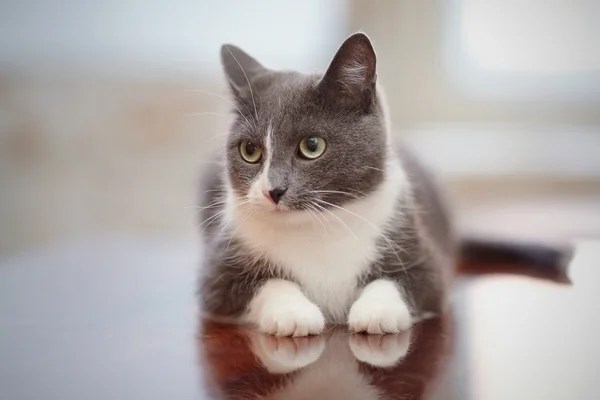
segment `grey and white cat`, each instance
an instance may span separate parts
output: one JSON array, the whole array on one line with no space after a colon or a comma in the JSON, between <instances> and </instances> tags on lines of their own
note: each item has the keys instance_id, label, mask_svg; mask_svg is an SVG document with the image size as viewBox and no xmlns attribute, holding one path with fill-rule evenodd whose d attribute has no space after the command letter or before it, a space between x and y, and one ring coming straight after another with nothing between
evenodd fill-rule
<instances>
[{"instance_id":1,"label":"grey and white cat","mask_svg":"<svg viewBox=\"0 0 600 400\"><path fill-rule=\"evenodd\" d=\"M222 63L230 88L235 118L228 135L221 165L208 171L203 182L202 215L205 247L200 292L204 311L217 318L253 323L261 331L280 336L302 336L321 333L327 323L347 323L350 330L376 334L402 332L424 316L440 313L444 309L458 246L449 215L430 175L401 144L395 143L391 133L381 88L376 83L376 56L368 36L357 32L342 44L324 74L314 75L270 70L234 45L224 45L221 50Z\"/></svg>"}]
</instances>

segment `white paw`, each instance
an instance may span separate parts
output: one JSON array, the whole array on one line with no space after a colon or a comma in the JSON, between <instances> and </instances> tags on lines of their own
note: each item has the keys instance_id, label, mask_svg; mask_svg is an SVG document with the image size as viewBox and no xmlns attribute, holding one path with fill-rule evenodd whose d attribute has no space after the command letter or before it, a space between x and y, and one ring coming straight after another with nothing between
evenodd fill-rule
<instances>
[{"instance_id":1,"label":"white paw","mask_svg":"<svg viewBox=\"0 0 600 400\"><path fill-rule=\"evenodd\" d=\"M250 334L252 349L255 354L270 373L289 373L304 367L316 361L321 355L325 347L325 339L321 336L294 338L282 338L271 336L256 332Z\"/></svg>"},{"instance_id":2,"label":"white paw","mask_svg":"<svg viewBox=\"0 0 600 400\"><path fill-rule=\"evenodd\" d=\"M325 324L325 319L319 308L305 297L298 285L292 282L280 279L271 279L265 283L250 303L248 316L249 322L253 323L262 332L278 336L299 336L316 335L323 331Z\"/></svg>"},{"instance_id":3,"label":"white paw","mask_svg":"<svg viewBox=\"0 0 600 400\"><path fill-rule=\"evenodd\" d=\"M383 304L370 301L362 301L359 299L350 309L348 320L348 324L351 331L358 332L364 332L372 334L398 333L406 330L411 327L411 318L410 313L406 305L402 302L398 302L390 304Z\"/></svg>"},{"instance_id":4,"label":"white paw","mask_svg":"<svg viewBox=\"0 0 600 400\"><path fill-rule=\"evenodd\" d=\"M410 344L411 331L410 330L403 333L383 335L363 335L357 334L349 336L349 345L352 352L357 359L368 364L378 367L391 367L397 365L407 354Z\"/></svg>"},{"instance_id":5,"label":"white paw","mask_svg":"<svg viewBox=\"0 0 600 400\"><path fill-rule=\"evenodd\" d=\"M323 314L317 306L306 299L295 299L288 301L275 302L265 305L258 314L256 323L260 331L266 333L277 336L293 336L295 337L320 334L323 330L325 325L325 320Z\"/></svg>"},{"instance_id":6,"label":"white paw","mask_svg":"<svg viewBox=\"0 0 600 400\"><path fill-rule=\"evenodd\" d=\"M352 306L349 312L348 321L349 330L356 332L366 332L372 334L397 333L404 331L410 328L412 324L410 311L392 282L382 280L378 280L368 285L358 299Z\"/></svg>"}]
</instances>

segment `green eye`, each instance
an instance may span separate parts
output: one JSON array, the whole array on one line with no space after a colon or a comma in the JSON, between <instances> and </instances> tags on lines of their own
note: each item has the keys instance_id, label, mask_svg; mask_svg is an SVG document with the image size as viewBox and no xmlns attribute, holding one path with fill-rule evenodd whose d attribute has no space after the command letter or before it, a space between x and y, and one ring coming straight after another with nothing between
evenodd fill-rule
<instances>
[{"instance_id":1,"label":"green eye","mask_svg":"<svg viewBox=\"0 0 600 400\"><path fill-rule=\"evenodd\" d=\"M240 145L240 153L242 157L246 162L251 163L256 163L261 160L262 154L262 150L258 146L251 142L247 141L243 141Z\"/></svg>"},{"instance_id":2,"label":"green eye","mask_svg":"<svg viewBox=\"0 0 600 400\"><path fill-rule=\"evenodd\" d=\"M315 159L321 156L324 152L326 148L326 144L325 140L319 137L314 136L310 136L303 139L300 143L299 152L302 157L310 160Z\"/></svg>"}]
</instances>

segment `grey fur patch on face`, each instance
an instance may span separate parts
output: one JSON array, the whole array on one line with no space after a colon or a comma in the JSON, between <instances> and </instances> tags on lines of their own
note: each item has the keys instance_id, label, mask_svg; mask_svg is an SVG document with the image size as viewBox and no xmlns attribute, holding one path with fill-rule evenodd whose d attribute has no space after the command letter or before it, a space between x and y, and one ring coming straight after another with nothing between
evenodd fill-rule
<instances>
[{"instance_id":1,"label":"grey fur patch on face","mask_svg":"<svg viewBox=\"0 0 600 400\"><path fill-rule=\"evenodd\" d=\"M369 40L362 34L356 34L345 40L324 75L306 75L295 72L274 71L266 68L234 45L224 45L221 54L222 62L231 90L235 106L235 118L227 138L227 179L237 198L269 211L281 211L328 208L366 196L378 188L383 179L389 143L384 113L376 94L375 55ZM309 137L323 138L326 145L324 153L315 159L306 159L299 151L301 141ZM242 158L240 147L245 140L262 150L262 158L254 164ZM269 199L268 192L274 190L285 191L277 204Z\"/></svg>"}]
</instances>

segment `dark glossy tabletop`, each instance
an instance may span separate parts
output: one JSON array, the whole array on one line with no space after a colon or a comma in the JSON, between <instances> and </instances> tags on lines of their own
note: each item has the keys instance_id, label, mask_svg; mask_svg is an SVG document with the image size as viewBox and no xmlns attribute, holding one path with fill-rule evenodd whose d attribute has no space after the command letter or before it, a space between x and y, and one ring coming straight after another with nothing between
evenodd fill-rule
<instances>
[{"instance_id":1,"label":"dark glossy tabletop","mask_svg":"<svg viewBox=\"0 0 600 400\"><path fill-rule=\"evenodd\" d=\"M600 399L600 390L595 381L600 363L600 313L597 308L600 279L600 241L580 242L571 270L572 286L518 276L486 276L461 280L456 286L453 313L421 323L402 335L373 336L348 334L343 327L330 327L324 335L307 338L276 338L262 335L247 327L232 327L200 319L194 295L197 252L194 244L174 239L120 240L89 241L57 246L0 261L0 400L59 399L203 399L207 398L332 399Z\"/></svg>"}]
</instances>

